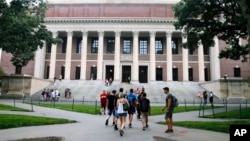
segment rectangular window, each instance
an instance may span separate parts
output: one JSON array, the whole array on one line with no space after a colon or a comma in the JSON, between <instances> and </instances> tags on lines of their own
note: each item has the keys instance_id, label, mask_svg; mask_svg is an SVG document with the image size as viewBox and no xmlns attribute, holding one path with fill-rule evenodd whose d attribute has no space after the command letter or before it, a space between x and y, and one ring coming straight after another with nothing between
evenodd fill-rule
<instances>
[{"instance_id":1,"label":"rectangular window","mask_svg":"<svg viewBox=\"0 0 250 141\"><path fill-rule=\"evenodd\" d=\"M178 38L172 38L172 43L171 41L172 49L172 54L178 54Z\"/></svg>"},{"instance_id":2,"label":"rectangular window","mask_svg":"<svg viewBox=\"0 0 250 141\"><path fill-rule=\"evenodd\" d=\"M46 79L49 79L50 67L51 66L47 66L46 71Z\"/></svg>"},{"instance_id":3,"label":"rectangular window","mask_svg":"<svg viewBox=\"0 0 250 141\"><path fill-rule=\"evenodd\" d=\"M204 56L205 55L209 55L209 47L203 47Z\"/></svg>"},{"instance_id":4,"label":"rectangular window","mask_svg":"<svg viewBox=\"0 0 250 141\"><path fill-rule=\"evenodd\" d=\"M81 67L77 66L76 69L75 75L75 79L80 79L80 75Z\"/></svg>"},{"instance_id":5,"label":"rectangular window","mask_svg":"<svg viewBox=\"0 0 250 141\"><path fill-rule=\"evenodd\" d=\"M51 49L52 45L51 43L47 43L46 41L46 53L51 53Z\"/></svg>"},{"instance_id":6,"label":"rectangular window","mask_svg":"<svg viewBox=\"0 0 250 141\"><path fill-rule=\"evenodd\" d=\"M98 53L98 38L92 38L91 51L91 53Z\"/></svg>"},{"instance_id":7,"label":"rectangular window","mask_svg":"<svg viewBox=\"0 0 250 141\"><path fill-rule=\"evenodd\" d=\"M162 77L163 76L162 72L162 68L156 68L156 81L162 81L163 80Z\"/></svg>"},{"instance_id":8,"label":"rectangular window","mask_svg":"<svg viewBox=\"0 0 250 141\"><path fill-rule=\"evenodd\" d=\"M173 73L172 71L173 75L173 81L178 81L178 68L173 68Z\"/></svg>"},{"instance_id":9,"label":"rectangular window","mask_svg":"<svg viewBox=\"0 0 250 141\"><path fill-rule=\"evenodd\" d=\"M234 70L234 77L241 77L241 69L239 67L235 67Z\"/></svg>"},{"instance_id":10,"label":"rectangular window","mask_svg":"<svg viewBox=\"0 0 250 141\"><path fill-rule=\"evenodd\" d=\"M156 37L155 44L155 50L156 54L163 54L163 43L162 39L157 38L159 39L157 39Z\"/></svg>"},{"instance_id":11,"label":"rectangular window","mask_svg":"<svg viewBox=\"0 0 250 141\"><path fill-rule=\"evenodd\" d=\"M67 43L67 39L68 38L64 37L61 39L63 40L62 45L62 53L66 53Z\"/></svg>"},{"instance_id":12,"label":"rectangular window","mask_svg":"<svg viewBox=\"0 0 250 141\"><path fill-rule=\"evenodd\" d=\"M189 55L193 55L194 53L194 48L189 48L188 51L189 51Z\"/></svg>"},{"instance_id":13,"label":"rectangular window","mask_svg":"<svg viewBox=\"0 0 250 141\"><path fill-rule=\"evenodd\" d=\"M107 53L109 53L113 54L114 53L115 43L115 39L113 38L107 38Z\"/></svg>"},{"instance_id":14,"label":"rectangular window","mask_svg":"<svg viewBox=\"0 0 250 141\"><path fill-rule=\"evenodd\" d=\"M189 81L193 81L193 68L189 68L188 71L189 77Z\"/></svg>"},{"instance_id":15,"label":"rectangular window","mask_svg":"<svg viewBox=\"0 0 250 141\"><path fill-rule=\"evenodd\" d=\"M76 51L76 53L81 54L82 50L82 38L77 38Z\"/></svg>"},{"instance_id":16,"label":"rectangular window","mask_svg":"<svg viewBox=\"0 0 250 141\"><path fill-rule=\"evenodd\" d=\"M131 39L127 38L126 37L123 41L123 54L131 54Z\"/></svg>"},{"instance_id":17,"label":"rectangular window","mask_svg":"<svg viewBox=\"0 0 250 141\"><path fill-rule=\"evenodd\" d=\"M65 66L61 66L61 74L63 80L65 76Z\"/></svg>"},{"instance_id":18,"label":"rectangular window","mask_svg":"<svg viewBox=\"0 0 250 141\"><path fill-rule=\"evenodd\" d=\"M141 38L139 41L139 54L148 54L148 42L146 38Z\"/></svg>"},{"instance_id":19,"label":"rectangular window","mask_svg":"<svg viewBox=\"0 0 250 141\"><path fill-rule=\"evenodd\" d=\"M93 80L96 80L97 76L97 67L91 67L91 76L90 74L91 78L89 79Z\"/></svg>"}]
</instances>

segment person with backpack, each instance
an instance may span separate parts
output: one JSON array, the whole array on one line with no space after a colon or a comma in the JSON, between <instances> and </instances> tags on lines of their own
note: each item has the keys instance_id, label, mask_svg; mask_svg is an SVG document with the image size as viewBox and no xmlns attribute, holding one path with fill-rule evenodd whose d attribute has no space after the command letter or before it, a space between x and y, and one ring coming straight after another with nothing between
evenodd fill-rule
<instances>
[{"instance_id":1,"label":"person with backpack","mask_svg":"<svg viewBox=\"0 0 250 141\"><path fill-rule=\"evenodd\" d=\"M144 92L141 93L142 96L140 102L139 100L140 109L142 117L142 123L143 129L142 127L143 132L147 127L148 129L148 116L150 115L151 111L150 104L150 100L146 98L146 93Z\"/></svg>"},{"instance_id":2,"label":"person with backpack","mask_svg":"<svg viewBox=\"0 0 250 141\"><path fill-rule=\"evenodd\" d=\"M124 131L123 129L125 128L126 121L127 111L129 109L125 108L127 109L124 108L127 107L129 108L130 106L128 101L125 97L124 94L120 94L116 104L117 110L118 115L119 115L120 123L120 127L119 131L121 137L122 135L123 137Z\"/></svg>"},{"instance_id":3,"label":"person with backpack","mask_svg":"<svg viewBox=\"0 0 250 141\"><path fill-rule=\"evenodd\" d=\"M113 90L112 93L107 96L107 100L108 106L107 104L108 110L108 116L106 120L105 124L107 127L110 118L112 114L113 116L113 125L115 125L115 108L116 102L115 104L116 96L116 90Z\"/></svg>"},{"instance_id":4,"label":"person with backpack","mask_svg":"<svg viewBox=\"0 0 250 141\"><path fill-rule=\"evenodd\" d=\"M130 93L126 96L126 99L129 101L130 107L128 111L129 117L129 128L133 128L132 127L133 114L135 113L136 101L136 97L133 92L134 92L133 89L130 89Z\"/></svg>"},{"instance_id":5,"label":"person with backpack","mask_svg":"<svg viewBox=\"0 0 250 141\"><path fill-rule=\"evenodd\" d=\"M165 111L166 108L166 111L165 118L167 126L167 131L166 129L165 133L171 133L175 132L173 130L173 116L174 106L175 108L173 101L174 101L174 97L173 95L169 93L169 89L168 87L164 87L163 90L164 90L164 94L168 95L166 97L165 103L166 103L164 107L163 106L162 111Z\"/></svg>"}]
</instances>

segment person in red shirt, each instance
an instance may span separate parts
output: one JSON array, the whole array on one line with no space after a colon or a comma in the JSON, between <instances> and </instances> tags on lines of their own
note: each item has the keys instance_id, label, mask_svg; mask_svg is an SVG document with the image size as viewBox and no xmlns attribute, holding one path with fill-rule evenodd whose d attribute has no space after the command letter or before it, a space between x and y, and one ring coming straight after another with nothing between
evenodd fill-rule
<instances>
[{"instance_id":1,"label":"person in red shirt","mask_svg":"<svg viewBox=\"0 0 250 141\"><path fill-rule=\"evenodd\" d=\"M107 103L107 94L105 90L103 90L103 91L100 95L100 105L101 103L100 113L98 114L102 115L103 112L105 116L106 107Z\"/></svg>"}]
</instances>

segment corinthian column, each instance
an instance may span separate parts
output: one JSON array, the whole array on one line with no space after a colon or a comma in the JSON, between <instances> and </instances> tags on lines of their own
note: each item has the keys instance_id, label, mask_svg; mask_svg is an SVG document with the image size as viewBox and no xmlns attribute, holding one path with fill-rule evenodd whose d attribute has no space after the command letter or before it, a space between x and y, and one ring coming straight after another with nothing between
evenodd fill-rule
<instances>
[{"instance_id":1,"label":"corinthian column","mask_svg":"<svg viewBox=\"0 0 250 141\"><path fill-rule=\"evenodd\" d=\"M134 82L138 82L138 70L139 72L138 68L139 70L138 61L138 47L139 49L138 44L138 39L139 33L138 31L134 31L133 34L133 61L132 72L131 70L132 74L132 79L130 79Z\"/></svg>"},{"instance_id":2,"label":"corinthian column","mask_svg":"<svg viewBox=\"0 0 250 141\"><path fill-rule=\"evenodd\" d=\"M156 72L156 68L155 65L156 67L155 60L155 34L157 34L153 31L151 31L150 34L150 79L151 81L155 81L156 77L156 73L155 70Z\"/></svg>"},{"instance_id":3,"label":"corinthian column","mask_svg":"<svg viewBox=\"0 0 250 141\"><path fill-rule=\"evenodd\" d=\"M172 65L172 42L171 37L172 39L172 34L171 32L167 32L166 34L167 38L167 46L166 44L167 48L167 81L171 81L173 80Z\"/></svg>"},{"instance_id":4,"label":"corinthian column","mask_svg":"<svg viewBox=\"0 0 250 141\"><path fill-rule=\"evenodd\" d=\"M199 77L199 81L201 82L205 80L204 77L204 57L203 46L200 42L198 49L198 63Z\"/></svg>"},{"instance_id":5,"label":"corinthian column","mask_svg":"<svg viewBox=\"0 0 250 141\"><path fill-rule=\"evenodd\" d=\"M120 38L121 32L119 31L115 31L115 66L114 70L115 68L114 73L114 81L119 81L120 79Z\"/></svg>"},{"instance_id":6,"label":"corinthian column","mask_svg":"<svg viewBox=\"0 0 250 141\"><path fill-rule=\"evenodd\" d=\"M81 70L80 79L82 80L86 80L86 68L87 52L87 44L88 32L86 31L82 31L82 45L81 60Z\"/></svg>"},{"instance_id":7,"label":"corinthian column","mask_svg":"<svg viewBox=\"0 0 250 141\"><path fill-rule=\"evenodd\" d=\"M50 64L49 75L49 79L53 80L55 76L55 71L56 57L57 44L52 44L51 49ZM53 38L56 38L58 34L58 32L53 32L52 34Z\"/></svg>"},{"instance_id":8,"label":"corinthian column","mask_svg":"<svg viewBox=\"0 0 250 141\"><path fill-rule=\"evenodd\" d=\"M102 80L103 66L103 45L104 35L104 31L99 31L98 44L98 55L97 70L97 80L101 81Z\"/></svg>"},{"instance_id":9,"label":"corinthian column","mask_svg":"<svg viewBox=\"0 0 250 141\"><path fill-rule=\"evenodd\" d=\"M218 38L216 37L214 37L214 41L215 43L214 47L210 47L210 64L211 76L211 80L216 80L220 79L220 64L219 55L219 51Z\"/></svg>"},{"instance_id":10,"label":"corinthian column","mask_svg":"<svg viewBox=\"0 0 250 141\"><path fill-rule=\"evenodd\" d=\"M67 45L66 52L65 67L65 78L66 80L70 80L71 63L72 47L72 39L73 33L72 31L68 31L67 34Z\"/></svg>"},{"instance_id":11,"label":"corinthian column","mask_svg":"<svg viewBox=\"0 0 250 141\"><path fill-rule=\"evenodd\" d=\"M187 48L183 48L182 46L182 54L183 60L182 58L183 64L183 81L189 81L188 74L188 70L189 72L188 67L188 49ZM184 43L188 40L187 39L183 34L182 38L182 42Z\"/></svg>"}]
</instances>

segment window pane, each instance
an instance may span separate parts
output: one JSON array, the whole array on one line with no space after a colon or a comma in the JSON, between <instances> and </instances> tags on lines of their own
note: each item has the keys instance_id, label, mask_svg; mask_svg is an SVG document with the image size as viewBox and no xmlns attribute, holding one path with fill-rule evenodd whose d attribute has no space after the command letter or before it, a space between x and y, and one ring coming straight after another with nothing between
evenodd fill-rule
<instances>
[{"instance_id":1,"label":"window pane","mask_svg":"<svg viewBox=\"0 0 250 141\"><path fill-rule=\"evenodd\" d=\"M172 45L172 54L178 54L178 38L173 38L171 43Z\"/></svg>"},{"instance_id":2,"label":"window pane","mask_svg":"<svg viewBox=\"0 0 250 141\"><path fill-rule=\"evenodd\" d=\"M131 54L131 40L129 39L124 39L123 42L123 54Z\"/></svg>"},{"instance_id":3,"label":"window pane","mask_svg":"<svg viewBox=\"0 0 250 141\"><path fill-rule=\"evenodd\" d=\"M112 53L113 55L114 51L115 42L114 38L108 38L107 41L107 53Z\"/></svg>"},{"instance_id":4,"label":"window pane","mask_svg":"<svg viewBox=\"0 0 250 141\"><path fill-rule=\"evenodd\" d=\"M82 39L81 38L77 38L77 44L76 49L76 53L81 54L82 50Z\"/></svg>"},{"instance_id":5,"label":"window pane","mask_svg":"<svg viewBox=\"0 0 250 141\"><path fill-rule=\"evenodd\" d=\"M163 46L162 39L156 39L155 44L155 48L156 54L163 54Z\"/></svg>"},{"instance_id":6,"label":"window pane","mask_svg":"<svg viewBox=\"0 0 250 141\"><path fill-rule=\"evenodd\" d=\"M139 44L139 54L148 54L148 50L147 39L140 39Z\"/></svg>"},{"instance_id":7,"label":"window pane","mask_svg":"<svg viewBox=\"0 0 250 141\"><path fill-rule=\"evenodd\" d=\"M98 39L97 38L93 38L92 41L91 49L91 53L98 53Z\"/></svg>"}]
</instances>

